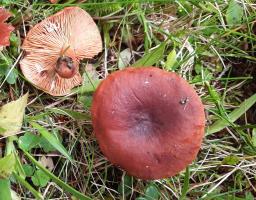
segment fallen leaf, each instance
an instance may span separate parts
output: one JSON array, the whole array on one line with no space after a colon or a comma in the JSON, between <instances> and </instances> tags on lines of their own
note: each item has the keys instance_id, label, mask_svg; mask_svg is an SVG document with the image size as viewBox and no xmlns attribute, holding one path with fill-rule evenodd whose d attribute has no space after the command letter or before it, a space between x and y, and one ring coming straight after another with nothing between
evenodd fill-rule
<instances>
[{"instance_id":1,"label":"fallen leaf","mask_svg":"<svg viewBox=\"0 0 256 200\"><path fill-rule=\"evenodd\" d=\"M50 171L52 171L54 169L54 165L53 161L51 157L48 157L42 156L39 162L46 168Z\"/></svg>"},{"instance_id":2,"label":"fallen leaf","mask_svg":"<svg viewBox=\"0 0 256 200\"><path fill-rule=\"evenodd\" d=\"M11 199L14 200L21 200L21 197L13 190L11 190Z\"/></svg>"},{"instance_id":3,"label":"fallen leaf","mask_svg":"<svg viewBox=\"0 0 256 200\"><path fill-rule=\"evenodd\" d=\"M124 49L121 53L120 51L118 62L118 67L119 69L123 69L127 66L128 66L131 60L132 56L131 50L128 48L126 49Z\"/></svg>"},{"instance_id":4,"label":"fallen leaf","mask_svg":"<svg viewBox=\"0 0 256 200\"><path fill-rule=\"evenodd\" d=\"M23 117L25 112L25 108L27 104L28 94L28 93L22 97L15 101L13 101L5 105L0 108L0 126L1 128L0 135L4 136L8 136L13 135L19 131L20 131L21 127L22 127Z\"/></svg>"},{"instance_id":5,"label":"fallen leaf","mask_svg":"<svg viewBox=\"0 0 256 200\"><path fill-rule=\"evenodd\" d=\"M91 64L87 64L85 67L86 72L87 72L91 79L92 77L93 81L95 79L99 79L99 73L97 72L95 67Z\"/></svg>"},{"instance_id":6,"label":"fallen leaf","mask_svg":"<svg viewBox=\"0 0 256 200\"><path fill-rule=\"evenodd\" d=\"M10 25L9 25L6 23L5 22L8 18L12 16L12 14L3 8L0 7L0 31L1 29L0 34L0 47L3 46L9 46L10 44L9 37L10 39L10 34L14 29L14 27Z\"/></svg>"}]
</instances>

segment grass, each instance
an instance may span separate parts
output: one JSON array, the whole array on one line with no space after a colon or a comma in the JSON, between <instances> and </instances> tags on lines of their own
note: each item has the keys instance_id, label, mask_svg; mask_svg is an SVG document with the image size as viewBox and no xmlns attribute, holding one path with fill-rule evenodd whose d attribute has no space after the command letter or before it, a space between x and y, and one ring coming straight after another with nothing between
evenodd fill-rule
<instances>
[{"instance_id":1,"label":"grass","mask_svg":"<svg viewBox=\"0 0 256 200\"><path fill-rule=\"evenodd\" d=\"M166 2L162 1L88 0L86 3L76 4L72 0L54 5L42 0L32 1L20 1L4 0L2 5L14 13L11 23L15 24L16 29L12 37L12 46L1 51L0 70L0 105L16 99L29 91L29 100L22 129L14 139L0 138L0 155L4 156L5 148L11 147L21 165L28 164L31 171L44 170L47 164L37 163L45 155L55 166L46 172L47 177L35 177L35 173L24 170L17 170L10 178L13 191L23 199L30 199L41 195L45 199L70 199L70 191L74 196L75 190L93 199L184 199L216 199L253 200L256 196L256 131L255 84L256 71L255 64L256 28L255 24L256 4L249 0L225 1L189 1L179 0ZM194 85L205 106L207 121L206 134L198 157L186 170L175 176L164 180L143 181L129 176L124 172L111 165L102 154L94 137L90 119L90 107L93 93L99 81L91 72L83 70L87 63L91 63L99 78L104 78L111 72L122 69L126 65L135 65L142 64L153 65L178 73ZM78 5L89 12L95 20L103 36L104 46L103 52L94 59L82 62L81 71L84 75L84 82L82 86L73 90L73 94L63 97L52 97L38 90L26 82L18 68L18 63L21 56L20 42L29 28L64 7ZM46 134L41 136L31 125L36 122ZM30 144L27 151L22 151L18 143ZM23 136L29 133L36 135L33 141ZM238 109L242 106L248 109ZM71 154L72 160L67 158ZM5 179L4 184L8 185Z\"/></svg>"}]
</instances>

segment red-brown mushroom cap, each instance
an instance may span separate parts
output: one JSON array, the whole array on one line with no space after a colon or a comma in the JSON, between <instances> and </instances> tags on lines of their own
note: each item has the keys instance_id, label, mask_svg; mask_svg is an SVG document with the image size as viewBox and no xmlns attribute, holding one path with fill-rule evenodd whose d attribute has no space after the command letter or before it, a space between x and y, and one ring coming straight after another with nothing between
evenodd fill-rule
<instances>
[{"instance_id":1,"label":"red-brown mushroom cap","mask_svg":"<svg viewBox=\"0 0 256 200\"><path fill-rule=\"evenodd\" d=\"M89 14L79 7L69 7L47 18L32 28L25 39L22 46L26 53L24 58L20 63L21 69L25 77L33 84L37 87L50 94L56 96L64 95L70 93L70 90L81 83L82 79L78 69L80 60L86 58L91 58L98 54L102 49L102 40L98 28Z\"/></svg>"},{"instance_id":2,"label":"red-brown mushroom cap","mask_svg":"<svg viewBox=\"0 0 256 200\"><path fill-rule=\"evenodd\" d=\"M54 4L58 2L58 0L49 0L50 2Z\"/></svg>"},{"instance_id":3,"label":"red-brown mushroom cap","mask_svg":"<svg viewBox=\"0 0 256 200\"><path fill-rule=\"evenodd\" d=\"M10 34L14 29L14 27L5 23L5 22L8 18L12 16L12 14L8 11L1 7L0 8L0 47L3 46L9 46L10 44L9 37L10 39Z\"/></svg>"},{"instance_id":4,"label":"red-brown mushroom cap","mask_svg":"<svg viewBox=\"0 0 256 200\"><path fill-rule=\"evenodd\" d=\"M158 68L150 67L144 68L128 68L124 70L116 72L110 75L100 84L95 93L93 99L92 112L93 128L101 149L107 158L114 164L127 171L129 174L142 179L158 179L173 176L182 170L195 159L200 148L204 132L204 125L205 121L204 112L204 108L199 97L193 88L183 79L173 72L167 72Z\"/></svg>"}]
</instances>

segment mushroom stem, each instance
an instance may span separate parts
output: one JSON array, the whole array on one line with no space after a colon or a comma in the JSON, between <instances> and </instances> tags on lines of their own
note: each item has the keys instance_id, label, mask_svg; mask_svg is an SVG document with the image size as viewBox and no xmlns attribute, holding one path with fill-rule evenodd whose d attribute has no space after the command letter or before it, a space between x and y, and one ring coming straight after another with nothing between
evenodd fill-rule
<instances>
[{"instance_id":1,"label":"mushroom stem","mask_svg":"<svg viewBox=\"0 0 256 200\"><path fill-rule=\"evenodd\" d=\"M64 56L60 56L57 61L56 64L55 70L58 75L63 78L67 78L68 79L73 77L76 73L76 65L74 63L73 59L70 57L66 56L62 55Z\"/></svg>"}]
</instances>

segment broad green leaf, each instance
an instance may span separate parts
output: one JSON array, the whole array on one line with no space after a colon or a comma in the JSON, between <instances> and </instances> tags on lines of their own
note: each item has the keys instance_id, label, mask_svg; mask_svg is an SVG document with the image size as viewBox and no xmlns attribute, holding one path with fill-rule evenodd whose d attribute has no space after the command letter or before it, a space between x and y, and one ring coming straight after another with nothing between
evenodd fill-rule
<instances>
[{"instance_id":1,"label":"broad green leaf","mask_svg":"<svg viewBox=\"0 0 256 200\"><path fill-rule=\"evenodd\" d=\"M70 155L65 148L55 136L47 131L48 130L38 124L34 122L30 122L30 123L33 127L33 128L37 129L40 134L57 150L66 157L72 162L72 159Z\"/></svg>"},{"instance_id":2,"label":"broad green leaf","mask_svg":"<svg viewBox=\"0 0 256 200\"><path fill-rule=\"evenodd\" d=\"M163 56L166 44L167 43L162 43L162 44L153 50L146 54L140 59L131 66L136 67L151 66L153 65L158 62L159 62L159 61Z\"/></svg>"},{"instance_id":3,"label":"broad green leaf","mask_svg":"<svg viewBox=\"0 0 256 200\"><path fill-rule=\"evenodd\" d=\"M91 118L92 117L88 114L82 113L67 109L55 108L50 108L49 110L53 113L64 115L76 120L90 120Z\"/></svg>"},{"instance_id":4,"label":"broad green leaf","mask_svg":"<svg viewBox=\"0 0 256 200\"><path fill-rule=\"evenodd\" d=\"M90 82L89 84L88 82L81 86L74 89L72 89L72 92L81 94L94 92L98 86L100 84L101 80L92 80L91 84Z\"/></svg>"},{"instance_id":5,"label":"broad green leaf","mask_svg":"<svg viewBox=\"0 0 256 200\"><path fill-rule=\"evenodd\" d=\"M50 180L50 179L43 171L39 169L39 171L38 169L32 177L32 181L35 186L44 187L47 185Z\"/></svg>"},{"instance_id":6,"label":"broad green leaf","mask_svg":"<svg viewBox=\"0 0 256 200\"><path fill-rule=\"evenodd\" d=\"M33 166L32 168L32 166L28 164L26 164L22 165L22 166L26 176L29 177L30 177L34 174L34 170L35 170Z\"/></svg>"},{"instance_id":7,"label":"broad green leaf","mask_svg":"<svg viewBox=\"0 0 256 200\"><path fill-rule=\"evenodd\" d=\"M38 145L40 141L40 137L36 135L29 132L28 132L23 135L24 136L19 137L18 143L20 148L21 148L27 151L31 151L30 150Z\"/></svg>"},{"instance_id":8,"label":"broad green leaf","mask_svg":"<svg viewBox=\"0 0 256 200\"><path fill-rule=\"evenodd\" d=\"M174 48L169 54L167 57L167 60L165 64L165 69L169 71L170 70L172 70L174 65L176 61L176 52Z\"/></svg>"},{"instance_id":9,"label":"broad green leaf","mask_svg":"<svg viewBox=\"0 0 256 200\"><path fill-rule=\"evenodd\" d=\"M13 60L7 55L0 53L0 77L3 76L5 76L7 71L9 68L9 66L12 66L13 62Z\"/></svg>"},{"instance_id":10,"label":"broad green leaf","mask_svg":"<svg viewBox=\"0 0 256 200\"><path fill-rule=\"evenodd\" d=\"M9 84L13 84L15 83L18 76L18 70L16 68L12 68L11 70L11 68L13 64L13 60L7 55L2 53L0 53L0 77L3 76L7 77L6 78L6 80ZM14 47L8 47L12 49ZM16 47L13 49L17 49Z\"/></svg>"},{"instance_id":11,"label":"broad green leaf","mask_svg":"<svg viewBox=\"0 0 256 200\"><path fill-rule=\"evenodd\" d=\"M49 152L54 151L57 149L51 145L43 136L38 136L29 132L28 132L24 134L26 135L20 137L18 141L19 147L24 150L29 151L33 148L43 148L44 151L48 153ZM27 176L31 176L33 175L33 170L27 168L30 168L34 169L30 166L28 165L21 165L21 167L23 171L24 177ZM21 174L20 172L19 174ZM32 174L30 174L31 172Z\"/></svg>"},{"instance_id":12,"label":"broad green leaf","mask_svg":"<svg viewBox=\"0 0 256 200\"><path fill-rule=\"evenodd\" d=\"M0 199L3 200L12 200L11 196L11 192L10 181L7 179L0 179Z\"/></svg>"},{"instance_id":13,"label":"broad green leaf","mask_svg":"<svg viewBox=\"0 0 256 200\"><path fill-rule=\"evenodd\" d=\"M132 191L133 179L131 176L125 175L122 179L122 180L118 187L118 191L121 195L125 197L129 195L129 193L130 195Z\"/></svg>"},{"instance_id":14,"label":"broad green leaf","mask_svg":"<svg viewBox=\"0 0 256 200\"><path fill-rule=\"evenodd\" d=\"M97 87L100 83L101 81L98 76L95 69L91 65L87 65L86 68L85 73L83 75L83 81L82 86L78 87L74 89L72 89L73 92L82 94L85 93L89 93L94 92Z\"/></svg>"},{"instance_id":15,"label":"broad green leaf","mask_svg":"<svg viewBox=\"0 0 256 200\"><path fill-rule=\"evenodd\" d=\"M6 74L7 79L5 80L10 84L15 84L16 82L17 77L18 79L18 72L16 68L12 69L13 70L9 69L7 70L5 76Z\"/></svg>"},{"instance_id":16,"label":"broad green leaf","mask_svg":"<svg viewBox=\"0 0 256 200\"><path fill-rule=\"evenodd\" d=\"M220 131L231 124L228 122L234 122L239 118L251 107L256 103L256 94L253 95L240 104L239 108L237 108L231 112L228 116L228 121L224 119L220 119L218 120L210 126L207 133L208 135Z\"/></svg>"},{"instance_id":17,"label":"broad green leaf","mask_svg":"<svg viewBox=\"0 0 256 200\"><path fill-rule=\"evenodd\" d=\"M11 46L10 47L11 52L14 57L17 57L19 54L20 49L19 48L21 41L19 37L18 37L13 33L11 33L10 42Z\"/></svg>"},{"instance_id":18,"label":"broad green leaf","mask_svg":"<svg viewBox=\"0 0 256 200\"><path fill-rule=\"evenodd\" d=\"M241 24L243 16L243 7L238 4L236 0L230 0L228 8L226 12L226 18L227 24L232 26L233 25L237 25Z\"/></svg>"},{"instance_id":19,"label":"broad green leaf","mask_svg":"<svg viewBox=\"0 0 256 200\"><path fill-rule=\"evenodd\" d=\"M93 97L90 95L80 95L78 98L79 104L80 102L83 106L85 110L86 109L90 108L93 100Z\"/></svg>"},{"instance_id":20,"label":"broad green leaf","mask_svg":"<svg viewBox=\"0 0 256 200\"><path fill-rule=\"evenodd\" d=\"M239 157L238 157L235 155L228 155L230 156L226 156L222 161L222 164L233 165L235 165L239 163Z\"/></svg>"},{"instance_id":21,"label":"broad green leaf","mask_svg":"<svg viewBox=\"0 0 256 200\"><path fill-rule=\"evenodd\" d=\"M12 153L0 159L0 179L3 178L8 178L11 174L13 171L15 167L16 162L15 155Z\"/></svg>"},{"instance_id":22,"label":"broad green leaf","mask_svg":"<svg viewBox=\"0 0 256 200\"><path fill-rule=\"evenodd\" d=\"M16 133L20 130L22 126L23 118L25 112L25 108L27 104L28 96L28 92L27 94L15 101L13 101L5 105L0 108L0 125L2 132L0 130L0 134L4 136L8 136L12 135ZM5 131L2 131L4 130L5 128Z\"/></svg>"},{"instance_id":23,"label":"broad green leaf","mask_svg":"<svg viewBox=\"0 0 256 200\"><path fill-rule=\"evenodd\" d=\"M156 186L152 184L151 184L146 188L145 195L146 199L149 200L156 200L160 198L160 194Z\"/></svg>"}]
</instances>

